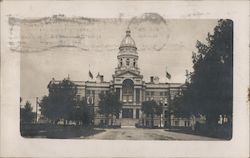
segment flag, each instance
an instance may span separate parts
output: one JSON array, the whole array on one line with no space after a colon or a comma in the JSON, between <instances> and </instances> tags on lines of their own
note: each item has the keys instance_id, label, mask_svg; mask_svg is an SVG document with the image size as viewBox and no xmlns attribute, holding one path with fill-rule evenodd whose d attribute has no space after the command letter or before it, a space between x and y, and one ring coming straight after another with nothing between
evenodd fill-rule
<instances>
[{"instance_id":1,"label":"flag","mask_svg":"<svg viewBox=\"0 0 250 158\"><path fill-rule=\"evenodd\" d=\"M166 77L169 79L171 79L171 75L167 72L166 73Z\"/></svg>"},{"instance_id":2,"label":"flag","mask_svg":"<svg viewBox=\"0 0 250 158\"><path fill-rule=\"evenodd\" d=\"M99 71L96 77L97 78L98 78L102 75L99 74Z\"/></svg>"},{"instance_id":3,"label":"flag","mask_svg":"<svg viewBox=\"0 0 250 158\"><path fill-rule=\"evenodd\" d=\"M93 79L93 75L89 69L89 76L92 80Z\"/></svg>"}]
</instances>

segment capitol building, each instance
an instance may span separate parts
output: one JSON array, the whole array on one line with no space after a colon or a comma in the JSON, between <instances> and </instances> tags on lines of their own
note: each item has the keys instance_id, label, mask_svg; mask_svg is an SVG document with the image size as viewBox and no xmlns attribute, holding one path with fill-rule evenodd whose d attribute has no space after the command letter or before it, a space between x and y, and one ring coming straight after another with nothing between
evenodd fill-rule
<instances>
[{"instance_id":1,"label":"capitol building","mask_svg":"<svg viewBox=\"0 0 250 158\"><path fill-rule=\"evenodd\" d=\"M159 77L150 77L150 82L145 82L143 77L138 66L139 58L135 42L131 36L131 31L127 30L124 38L123 38L119 47L119 51L117 55L117 65L112 76L112 80L108 82L104 80L104 75L98 74L95 81L73 81L77 87L77 99L86 98L89 105L93 107L94 111L94 124L97 125L105 122L105 118L98 113L99 93L105 93L108 91L115 91L119 96L120 100L123 104L122 109L119 115L116 119L116 123L125 126L133 126L137 123L139 123L145 119L146 117L141 110L142 102L152 100L154 100L158 103L162 103L163 107L163 111L162 116L155 120L155 125L164 126L168 123L169 119L167 117L167 110L169 99L173 99L176 94L178 94L185 84L181 83L169 83L167 82L163 83L159 82ZM171 124L172 125L180 126L180 121L176 122L173 117ZM189 126L189 120L182 120L183 126ZM48 86L49 89L51 84L55 84L60 82L53 79ZM147 124L151 123L149 121Z\"/></svg>"}]
</instances>

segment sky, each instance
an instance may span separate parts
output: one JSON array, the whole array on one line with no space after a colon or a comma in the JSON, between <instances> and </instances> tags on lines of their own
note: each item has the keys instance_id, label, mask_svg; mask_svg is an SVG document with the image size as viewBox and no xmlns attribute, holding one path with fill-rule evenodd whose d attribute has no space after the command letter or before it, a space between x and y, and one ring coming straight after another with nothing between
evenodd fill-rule
<instances>
[{"instance_id":1,"label":"sky","mask_svg":"<svg viewBox=\"0 0 250 158\"><path fill-rule=\"evenodd\" d=\"M20 29L21 42L20 47L15 47L15 42L12 46L13 51L17 51L21 52L21 81L21 97L25 100L29 100L34 104L36 96L40 98L48 93L47 85L51 79L61 80L65 78L69 75L71 80L76 81L85 81L90 80L88 74L89 69L96 77L98 72L103 75L105 81L110 81L118 63L117 58L120 43L125 36L125 32L128 27L131 31L131 35L135 42L138 49L139 60L138 65L143 76L144 81L149 81L150 76L158 76L161 82L185 83L185 69L192 71L192 53L197 51L195 47L197 40L205 42L208 32L213 33L213 28L217 25L217 20L197 20L175 19L168 19L156 13L144 13L146 14L136 15L132 18L104 18L100 19L96 18L55 16L54 17L30 19L21 20ZM167 80L165 76L166 69L172 76L171 80ZM14 18L12 25L14 28L17 24Z\"/></svg>"}]
</instances>

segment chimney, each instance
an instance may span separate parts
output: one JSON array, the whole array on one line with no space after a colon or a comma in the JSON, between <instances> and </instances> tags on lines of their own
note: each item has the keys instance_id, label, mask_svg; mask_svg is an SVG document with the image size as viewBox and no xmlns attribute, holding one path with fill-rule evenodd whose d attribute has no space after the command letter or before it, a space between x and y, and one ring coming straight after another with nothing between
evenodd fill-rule
<instances>
[{"instance_id":1,"label":"chimney","mask_svg":"<svg viewBox=\"0 0 250 158\"><path fill-rule=\"evenodd\" d=\"M159 84L159 77L157 76L154 77L154 82L155 84Z\"/></svg>"},{"instance_id":2,"label":"chimney","mask_svg":"<svg viewBox=\"0 0 250 158\"><path fill-rule=\"evenodd\" d=\"M100 77L100 81L103 82L104 82L104 76L102 74Z\"/></svg>"},{"instance_id":3,"label":"chimney","mask_svg":"<svg viewBox=\"0 0 250 158\"><path fill-rule=\"evenodd\" d=\"M153 83L154 79L154 77L152 76L150 76L150 82Z\"/></svg>"}]
</instances>

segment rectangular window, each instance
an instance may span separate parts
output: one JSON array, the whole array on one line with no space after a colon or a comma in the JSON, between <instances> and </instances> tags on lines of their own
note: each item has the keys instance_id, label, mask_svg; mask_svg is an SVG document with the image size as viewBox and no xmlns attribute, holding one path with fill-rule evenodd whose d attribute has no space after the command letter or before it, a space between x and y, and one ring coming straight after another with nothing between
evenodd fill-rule
<instances>
[{"instance_id":1,"label":"rectangular window","mask_svg":"<svg viewBox=\"0 0 250 158\"><path fill-rule=\"evenodd\" d=\"M86 99L86 97L84 96L82 96L81 99L82 100Z\"/></svg>"},{"instance_id":2,"label":"rectangular window","mask_svg":"<svg viewBox=\"0 0 250 158\"><path fill-rule=\"evenodd\" d=\"M175 126L179 126L179 121L175 121Z\"/></svg>"},{"instance_id":3,"label":"rectangular window","mask_svg":"<svg viewBox=\"0 0 250 158\"><path fill-rule=\"evenodd\" d=\"M160 96L163 96L163 92L160 92Z\"/></svg>"},{"instance_id":4,"label":"rectangular window","mask_svg":"<svg viewBox=\"0 0 250 158\"><path fill-rule=\"evenodd\" d=\"M94 97L89 97L89 102L88 100L89 104L92 104L90 105L94 104Z\"/></svg>"},{"instance_id":5,"label":"rectangular window","mask_svg":"<svg viewBox=\"0 0 250 158\"><path fill-rule=\"evenodd\" d=\"M120 88L116 88L116 93L119 97L120 95Z\"/></svg>"},{"instance_id":6,"label":"rectangular window","mask_svg":"<svg viewBox=\"0 0 250 158\"><path fill-rule=\"evenodd\" d=\"M150 93L148 92L146 92L147 97Z\"/></svg>"},{"instance_id":7,"label":"rectangular window","mask_svg":"<svg viewBox=\"0 0 250 158\"><path fill-rule=\"evenodd\" d=\"M123 96L123 102L127 102L127 96Z\"/></svg>"},{"instance_id":8,"label":"rectangular window","mask_svg":"<svg viewBox=\"0 0 250 158\"><path fill-rule=\"evenodd\" d=\"M166 110L164 113L164 117L167 118L168 116L168 112Z\"/></svg>"},{"instance_id":9,"label":"rectangular window","mask_svg":"<svg viewBox=\"0 0 250 158\"><path fill-rule=\"evenodd\" d=\"M136 109L136 119L139 119L139 109Z\"/></svg>"},{"instance_id":10,"label":"rectangular window","mask_svg":"<svg viewBox=\"0 0 250 158\"><path fill-rule=\"evenodd\" d=\"M187 127L188 125L188 121L185 120L184 123L185 125L183 126Z\"/></svg>"},{"instance_id":11,"label":"rectangular window","mask_svg":"<svg viewBox=\"0 0 250 158\"><path fill-rule=\"evenodd\" d=\"M80 95L77 95L76 97L77 101L80 101Z\"/></svg>"},{"instance_id":12,"label":"rectangular window","mask_svg":"<svg viewBox=\"0 0 250 158\"><path fill-rule=\"evenodd\" d=\"M168 98L165 98L164 103L166 107L168 103Z\"/></svg>"},{"instance_id":13,"label":"rectangular window","mask_svg":"<svg viewBox=\"0 0 250 158\"><path fill-rule=\"evenodd\" d=\"M129 102L133 102L133 96L126 96L129 98L127 99Z\"/></svg>"},{"instance_id":14,"label":"rectangular window","mask_svg":"<svg viewBox=\"0 0 250 158\"><path fill-rule=\"evenodd\" d=\"M153 90L151 93L151 96L155 95L154 94Z\"/></svg>"}]
</instances>

